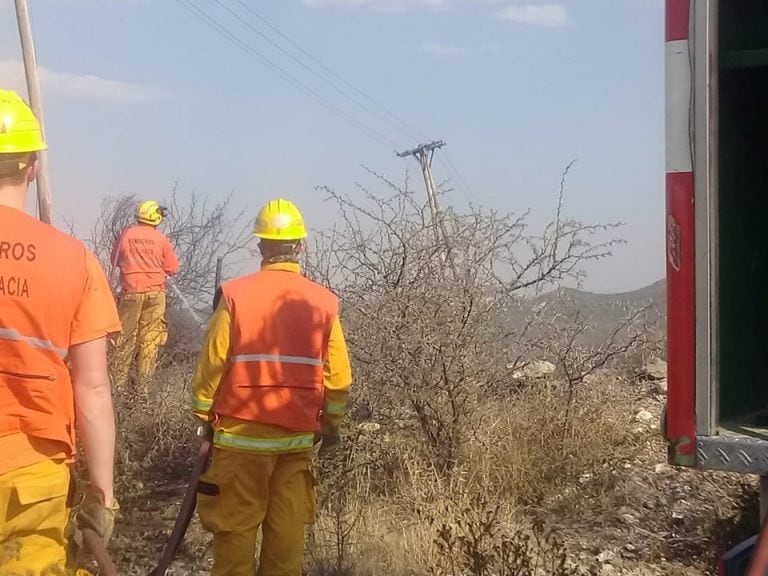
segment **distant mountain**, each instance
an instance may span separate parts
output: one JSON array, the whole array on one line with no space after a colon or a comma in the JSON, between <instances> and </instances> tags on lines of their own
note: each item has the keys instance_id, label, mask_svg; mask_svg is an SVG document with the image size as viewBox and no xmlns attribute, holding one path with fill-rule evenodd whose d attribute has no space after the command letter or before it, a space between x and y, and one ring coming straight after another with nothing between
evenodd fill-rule
<instances>
[{"instance_id":1,"label":"distant mountain","mask_svg":"<svg viewBox=\"0 0 768 576\"><path fill-rule=\"evenodd\" d=\"M666 281L662 279L648 286L628 292L609 294L601 294L566 288L557 289L538 298L538 305L545 305L565 314L573 314L578 311L584 323L592 327L581 339L583 343L597 346L605 342L612 332L630 315L636 311L644 309L643 321L654 330L662 334L665 330L666 308Z\"/></svg>"},{"instance_id":2,"label":"distant mountain","mask_svg":"<svg viewBox=\"0 0 768 576\"><path fill-rule=\"evenodd\" d=\"M593 293L569 288L561 288L542 296L541 300L550 301L562 298L572 301L577 308L585 313L598 318L603 317L608 318L624 311L628 308L635 309L649 305L653 307L661 317L666 316L666 280L662 279L648 286L635 290L627 292L608 294Z\"/></svg>"}]
</instances>

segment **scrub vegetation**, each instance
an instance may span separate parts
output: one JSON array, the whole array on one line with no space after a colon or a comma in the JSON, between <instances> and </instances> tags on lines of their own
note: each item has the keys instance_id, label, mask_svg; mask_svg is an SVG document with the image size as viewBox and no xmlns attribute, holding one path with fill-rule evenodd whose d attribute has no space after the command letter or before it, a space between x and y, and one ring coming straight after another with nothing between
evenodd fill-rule
<instances>
[{"instance_id":1,"label":"scrub vegetation","mask_svg":"<svg viewBox=\"0 0 768 576\"><path fill-rule=\"evenodd\" d=\"M644 367L665 353L663 283L629 295L596 295L578 291L588 269L611 254L621 230L617 224L587 224L567 217L565 170L550 224L532 230L527 214L505 214L477 208L446 207L434 223L422 194L371 172L371 189L360 185L349 195L318 188L336 206L337 220L311 237L304 264L307 274L331 287L342 300L342 319L352 356L355 380L341 447L332 458L318 463L317 522L307 530L306 574L314 576L433 575L453 576L619 574L706 574L720 551L754 529L754 486L737 476L707 474L668 468L658 423L664 399L663 375L649 373ZM212 205L174 193L167 231L183 263L177 284L187 303L171 294L170 337L148 399L128 388L115 391L119 420L119 495L122 507L112 547L124 574L145 574L159 555L173 522L196 447L188 384L203 333L187 307L205 319L210 312L217 258L225 257L224 278L240 271L246 258L249 220L226 202ZM90 240L101 259L131 212L133 197L108 199ZM208 537L194 521L179 554L174 574L196 574L210 565Z\"/></svg>"}]
</instances>

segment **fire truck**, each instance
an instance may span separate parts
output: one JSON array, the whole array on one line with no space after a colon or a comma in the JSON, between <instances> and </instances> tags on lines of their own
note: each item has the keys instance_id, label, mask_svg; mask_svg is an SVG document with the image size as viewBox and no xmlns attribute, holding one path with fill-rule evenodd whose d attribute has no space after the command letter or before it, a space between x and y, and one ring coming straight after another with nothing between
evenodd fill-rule
<instances>
[{"instance_id":1,"label":"fire truck","mask_svg":"<svg viewBox=\"0 0 768 576\"><path fill-rule=\"evenodd\" d=\"M666 0L665 28L666 150L666 254L668 305L668 397L663 426L671 465L760 475L761 481L761 511L768 507L768 0ZM734 548L719 564L720 575L742 574L754 543L755 538Z\"/></svg>"}]
</instances>

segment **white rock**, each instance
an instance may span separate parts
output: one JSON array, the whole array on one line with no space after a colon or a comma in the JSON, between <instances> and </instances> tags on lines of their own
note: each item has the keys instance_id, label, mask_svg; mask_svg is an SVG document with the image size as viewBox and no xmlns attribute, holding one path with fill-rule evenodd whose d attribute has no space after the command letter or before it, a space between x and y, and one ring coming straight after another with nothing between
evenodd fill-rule
<instances>
[{"instance_id":1,"label":"white rock","mask_svg":"<svg viewBox=\"0 0 768 576\"><path fill-rule=\"evenodd\" d=\"M556 366L552 362L541 360L536 360L528 364L521 369L513 371L512 379L537 379L546 377L553 374L556 370Z\"/></svg>"},{"instance_id":2,"label":"white rock","mask_svg":"<svg viewBox=\"0 0 768 576\"><path fill-rule=\"evenodd\" d=\"M373 422L367 422L362 424L358 427L365 432L375 432L379 431L381 427L380 424Z\"/></svg>"},{"instance_id":3,"label":"white rock","mask_svg":"<svg viewBox=\"0 0 768 576\"><path fill-rule=\"evenodd\" d=\"M606 564L611 562L615 559L615 555L611 550L607 550L600 552L597 556L597 561L602 564Z\"/></svg>"},{"instance_id":4,"label":"white rock","mask_svg":"<svg viewBox=\"0 0 768 576\"><path fill-rule=\"evenodd\" d=\"M622 521L628 525L634 525L638 523L638 519L635 515L627 513L620 516L621 517Z\"/></svg>"},{"instance_id":5,"label":"white rock","mask_svg":"<svg viewBox=\"0 0 768 576\"><path fill-rule=\"evenodd\" d=\"M642 422L649 422L654 419L654 415L650 412L646 410L640 410L635 416L635 421Z\"/></svg>"},{"instance_id":6,"label":"white rock","mask_svg":"<svg viewBox=\"0 0 768 576\"><path fill-rule=\"evenodd\" d=\"M651 380L661 380L667 378L667 363L663 360L655 358L645 364L641 372L641 376Z\"/></svg>"},{"instance_id":7,"label":"white rock","mask_svg":"<svg viewBox=\"0 0 768 576\"><path fill-rule=\"evenodd\" d=\"M671 466L669 464L663 463L658 463L654 468L654 473L659 475L663 474L667 474L671 472L672 470Z\"/></svg>"},{"instance_id":8,"label":"white rock","mask_svg":"<svg viewBox=\"0 0 768 576\"><path fill-rule=\"evenodd\" d=\"M594 476L592 473L583 473L579 478L580 485L581 484L585 484L592 480Z\"/></svg>"}]
</instances>

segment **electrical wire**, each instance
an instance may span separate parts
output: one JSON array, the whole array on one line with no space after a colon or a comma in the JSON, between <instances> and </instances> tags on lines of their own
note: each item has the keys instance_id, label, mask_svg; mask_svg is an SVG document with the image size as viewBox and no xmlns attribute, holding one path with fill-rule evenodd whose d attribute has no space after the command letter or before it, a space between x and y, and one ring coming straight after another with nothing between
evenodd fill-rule
<instances>
[{"instance_id":1,"label":"electrical wire","mask_svg":"<svg viewBox=\"0 0 768 576\"><path fill-rule=\"evenodd\" d=\"M373 110L358 99L352 96L345 90L315 70L303 60L280 45L224 4L222 0L213 0L238 20L274 47L356 105L367 112L388 123L393 127L410 137L427 140L427 136L422 132L391 111L387 107L343 77L282 31L259 12L243 0L232 0L239 6L276 34L305 57L339 82L348 87L381 111ZM474 194L466 179L456 166L447 152L443 151L445 161L439 156L439 162L454 181L462 194L469 202Z\"/></svg>"},{"instance_id":2,"label":"electrical wire","mask_svg":"<svg viewBox=\"0 0 768 576\"><path fill-rule=\"evenodd\" d=\"M419 130L362 90L344 78L279 29L261 14L242 0L233 1L288 43L307 59L381 111L375 110L314 69L306 61L292 53L257 28L250 22L220 0L213 1L234 18L273 47L340 94L355 105L404 134L426 140L424 133ZM214 30L298 89L306 94L316 102L379 144L390 149L397 149L397 143L377 129L359 120L324 97L311 87L281 66L275 63L190 0L175 0L180 4ZM469 202L474 195L471 188L446 151L437 159Z\"/></svg>"},{"instance_id":3,"label":"electrical wire","mask_svg":"<svg viewBox=\"0 0 768 576\"><path fill-rule=\"evenodd\" d=\"M311 61L337 80L355 92L363 98L378 108L387 116L400 126L400 129L405 131L411 137L418 139L427 140L427 136L411 125L368 94L344 78L291 38L268 20L261 14L242 0L233 0L239 5L278 35Z\"/></svg>"},{"instance_id":4,"label":"electrical wire","mask_svg":"<svg viewBox=\"0 0 768 576\"><path fill-rule=\"evenodd\" d=\"M397 144L379 131L356 119L325 98L305 83L277 64L273 62L206 12L201 9L190 0L175 0L181 5L200 19L207 25L254 58L264 66L281 76L285 80L313 99L319 104L354 127L367 136L381 145L389 149L397 149Z\"/></svg>"},{"instance_id":5,"label":"electrical wire","mask_svg":"<svg viewBox=\"0 0 768 576\"><path fill-rule=\"evenodd\" d=\"M269 44L299 65L301 67L337 92L349 101L363 110L383 121L391 124L391 120L385 115L353 96L348 92L332 81L326 76L318 72L299 57L295 55L255 27L254 25L228 6L221 0L215 0L213 1L221 7L237 20ZM255 13L247 5L240 1L237 2L251 13ZM309 53L297 47L304 55ZM402 130L401 126L396 126L398 130ZM298 46L296 44L291 41L291 45ZM327 71L329 70L326 66L322 67ZM281 33L282 37L287 38L288 37Z\"/></svg>"}]
</instances>

